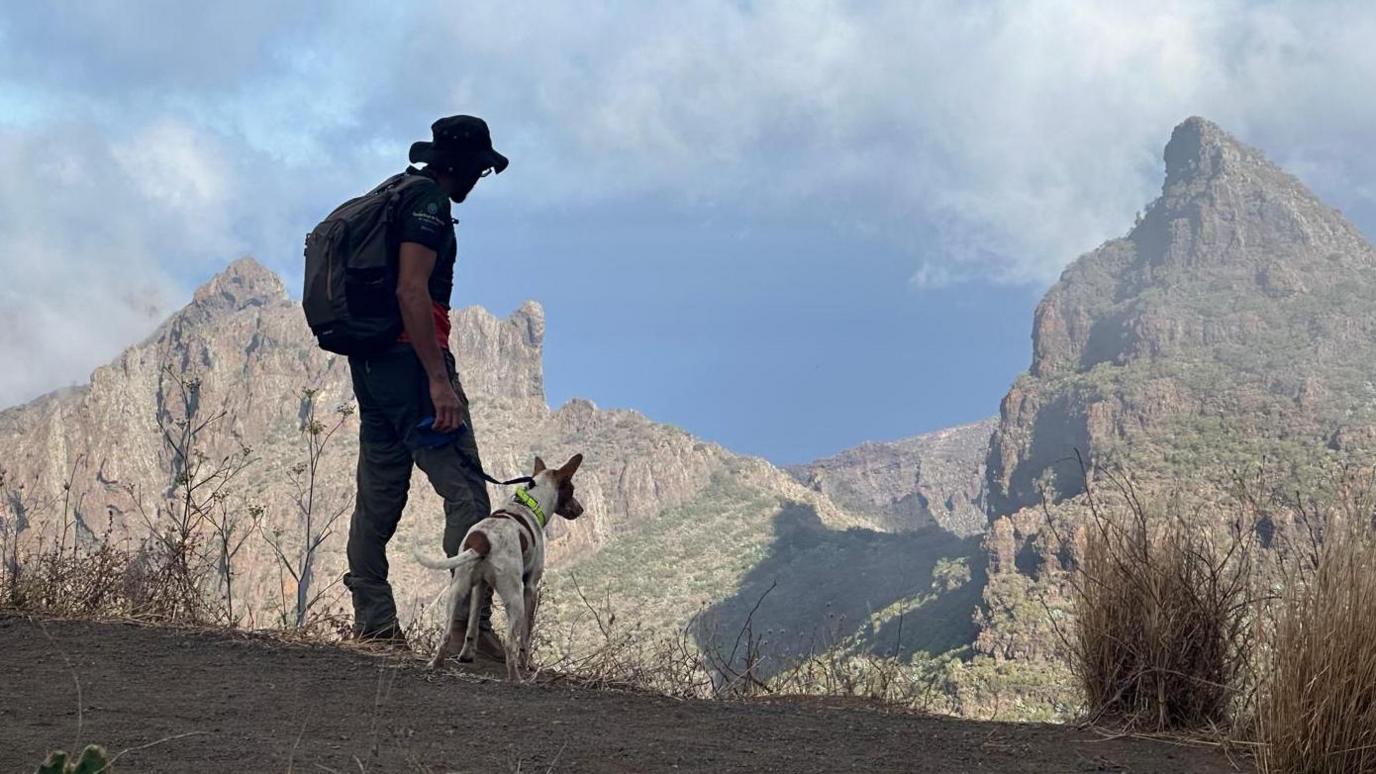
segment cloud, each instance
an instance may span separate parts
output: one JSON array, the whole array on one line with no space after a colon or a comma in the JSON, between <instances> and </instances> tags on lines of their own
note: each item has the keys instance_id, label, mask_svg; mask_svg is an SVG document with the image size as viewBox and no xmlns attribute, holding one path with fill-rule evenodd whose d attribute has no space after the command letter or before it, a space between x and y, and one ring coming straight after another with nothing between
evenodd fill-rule
<instances>
[{"instance_id":1,"label":"cloud","mask_svg":"<svg viewBox=\"0 0 1376 774\"><path fill-rule=\"evenodd\" d=\"M1376 212L1376 152L1370 148L1376 104L1361 98L1376 75L1376 9L1359 2L1086 3L1075 0L901 0L849 3L814 0L694 0L682 3L418 3L386 8L366 3L249 2L202 7L177 2L74 1L8 5L0 14L0 265L8 280L0 291L0 359L23 358L33 368L0 377L0 406L84 374L148 326L212 267L243 251L294 260L300 237L328 205L391 172L434 117L461 110L487 116L513 170L486 198L512 210L589 209L614 212L645 201L702 213L726 212L781 228L805 222L885 242L910 256L914 286L929 288L971 280L1046 284L1076 255L1125 230L1161 184L1160 150L1173 125L1190 114L1204 114L1267 151L1350 212ZM81 327L71 320L95 303L108 310L108 324Z\"/></svg>"},{"instance_id":2,"label":"cloud","mask_svg":"<svg viewBox=\"0 0 1376 774\"><path fill-rule=\"evenodd\" d=\"M224 214L238 197L223 162L225 154L215 141L184 125L163 120L122 137L105 136L102 127L83 123L51 125L44 132L0 131L0 271L6 279L0 287L0 361L14 365L0 370L0 403L26 398L54 385L84 380L92 367L150 331L183 292L180 278L213 265L237 247Z\"/></svg>"},{"instance_id":3,"label":"cloud","mask_svg":"<svg viewBox=\"0 0 1376 774\"><path fill-rule=\"evenodd\" d=\"M255 254L284 267L298 256L307 223L313 224L348 187L347 173L326 167L313 174L282 166L274 157L246 146L239 140L167 113L115 127L91 118L0 130L0 277L0 362L23 365L0 370L0 407L20 402L60 385L84 382L92 369L143 337L189 297L193 287L238 255Z\"/></svg>"},{"instance_id":4,"label":"cloud","mask_svg":"<svg viewBox=\"0 0 1376 774\"><path fill-rule=\"evenodd\" d=\"M173 89L234 89L247 77L275 68L282 50L289 50L295 31L311 22L310 4L289 0L240 0L234 3L188 3L175 0L49 0L13 6L0 13L0 32L6 45L0 51L0 72L23 75L26 80L59 90L86 91L91 101L138 92L161 96Z\"/></svg>"},{"instance_id":5,"label":"cloud","mask_svg":"<svg viewBox=\"0 0 1376 774\"><path fill-rule=\"evenodd\" d=\"M1161 149L1174 124L1192 114L1208 115L1322 182L1359 184L1350 170L1376 167L1364 140L1376 119L1368 100L1352 99L1375 74L1376 56L1364 42L1376 28L1376 10L1359 3L1085 3L1072 0L965 2L950 0L854 4L766 0L752 3L700 2L661 7L609 2L550 10L548 4L516 3L441 7L416 34L423 70L452 76L452 104L479 104L519 139L512 156L541 180L531 198L602 200L653 193L695 204L757 211L817 213L840 227L884 236L914 254L918 277L1046 283L1074 256L1125 230L1161 185Z\"/></svg>"}]
</instances>

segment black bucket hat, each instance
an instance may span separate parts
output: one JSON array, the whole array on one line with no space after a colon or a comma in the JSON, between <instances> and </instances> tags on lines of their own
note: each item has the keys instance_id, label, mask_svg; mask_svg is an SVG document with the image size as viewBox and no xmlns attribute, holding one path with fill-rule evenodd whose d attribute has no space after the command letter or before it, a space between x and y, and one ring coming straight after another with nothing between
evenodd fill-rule
<instances>
[{"instance_id":1,"label":"black bucket hat","mask_svg":"<svg viewBox=\"0 0 1376 774\"><path fill-rule=\"evenodd\" d=\"M510 164L508 158L493 149L488 126L481 118L465 115L458 115L439 119L431 125L433 140L416 142L410 147L409 158L410 162L450 168L472 160L482 168L490 167L499 174Z\"/></svg>"}]
</instances>

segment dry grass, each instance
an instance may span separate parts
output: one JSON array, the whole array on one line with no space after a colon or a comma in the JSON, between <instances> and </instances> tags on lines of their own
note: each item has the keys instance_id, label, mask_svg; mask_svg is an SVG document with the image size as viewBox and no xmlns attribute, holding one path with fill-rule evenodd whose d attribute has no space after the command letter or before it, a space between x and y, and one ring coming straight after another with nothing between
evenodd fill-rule
<instances>
[{"instance_id":1,"label":"dry grass","mask_svg":"<svg viewBox=\"0 0 1376 774\"><path fill-rule=\"evenodd\" d=\"M1376 772L1376 544L1367 515L1362 522L1331 525L1319 550L1311 576L1293 584L1284 594L1268 650L1272 655L1258 704L1257 732L1261 742L1259 762L1263 771L1325 774Z\"/></svg>"},{"instance_id":2,"label":"dry grass","mask_svg":"<svg viewBox=\"0 0 1376 774\"><path fill-rule=\"evenodd\" d=\"M203 592L205 579L184 555L167 553L160 544L145 543L133 548L116 544L107 538L89 547L66 548L42 545L16 553L16 561L0 573L0 609L36 615L77 618L118 618L160 623L207 625L216 621L215 603Z\"/></svg>"},{"instance_id":3,"label":"dry grass","mask_svg":"<svg viewBox=\"0 0 1376 774\"><path fill-rule=\"evenodd\" d=\"M595 689L630 689L678 698L714 699L797 696L856 699L897 708L941 710L951 707L939 671L876 655L848 655L841 622L815 642L810 654L787 655L786 649L755 628L753 611L738 629L722 633L713 619L701 615L669 633L653 632L613 610L610 595L588 597L576 586L585 621L593 622L600 637L591 648L577 632L579 620L560 632L538 624L534 636L535 667L539 676ZM213 536L190 529L174 539L114 542L108 532L102 539L64 546L54 541L14 551L0 569L0 610L41 617L132 620L153 624L236 629ZM346 636L350 616L339 610L318 610L300 627L286 626L268 635L297 642L338 642ZM419 610L406 631L412 648L419 653L434 652L441 631L429 611ZM757 602L756 610L768 603L768 591ZM494 626L503 630L499 605Z\"/></svg>"},{"instance_id":4,"label":"dry grass","mask_svg":"<svg viewBox=\"0 0 1376 774\"><path fill-rule=\"evenodd\" d=\"M1251 650L1251 532L1236 525L1222 540L1213 539L1205 525L1214 520L1205 514L1184 512L1179 500L1168 500L1158 509L1146 504L1128 479L1110 473L1102 475L1112 484L1108 503L1091 490L1089 497L1092 518L1084 536L1083 555L1073 585L1074 622L1068 644L1073 668L1092 722L1111 722L1135 731L1174 732L1226 727L1231 720L1234 701L1245 681Z\"/></svg>"},{"instance_id":5,"label":"dry grass","mask_svg":"<svg viewBox=\"0 0 1376 774\"><path fill-rule=\"evenodd\" d=\"M532 654L536 679L568 683L591 689L641 691L678 699L720 700L797 697L840 699L900 710L949 713L953 707L942 662L910 664L888 656L849 654L839 622L832 633L823 633L806 655L792 655L753 626L753 613L735 630L722 633L711 618L700 614L682 626L667 632L651 631L639 622L629 622L614 609L610 596L588 595L574 583L583 617L556 629L537 615ZM442 632L433 610L417 610L406 632L409 645L418 654L433 654ZM594 624L598 633L593 643L579 633L579 623L585 618ZM493 629L504 631L500 602L495 602ZM761 607L768 596L767 591L760 599Z\"/></svg>"}]
</instances>

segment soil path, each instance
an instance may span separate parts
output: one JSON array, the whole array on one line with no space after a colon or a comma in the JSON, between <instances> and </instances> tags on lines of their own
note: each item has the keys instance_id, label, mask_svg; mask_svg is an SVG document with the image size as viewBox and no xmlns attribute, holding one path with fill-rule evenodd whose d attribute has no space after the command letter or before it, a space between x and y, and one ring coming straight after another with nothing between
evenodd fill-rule
<instances>
[{"instance_id":1,"label":"soil path","mask_svg":"<svg viewBox=\"0 0 1376 774\"><path fill-rule=\"evenodd\" d=\"M123 772L233 771L238 772L656 772L660 771L763 772L1234 772L1226 760L1207 751L1127 739L1108 741L1066 727L985 723L793 702L685 702L634 693L580 689L554 684L515 686L478 675L431 675L418 660L377 657L326 646L287 645L252 636L153 628L129 624L31 620L0 616L0 772L31 772L50 749L97 741L115 752L186 734L125 755L116 767ZM73 677L81 686L80 716Z\"/></svg>"}]
</instances>

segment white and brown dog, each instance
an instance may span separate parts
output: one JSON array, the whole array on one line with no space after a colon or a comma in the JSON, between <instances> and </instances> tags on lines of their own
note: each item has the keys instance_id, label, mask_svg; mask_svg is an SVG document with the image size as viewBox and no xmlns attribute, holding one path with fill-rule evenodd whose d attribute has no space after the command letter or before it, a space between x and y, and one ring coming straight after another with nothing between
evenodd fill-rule
<instances>
[{"instance_id":1,"label":"white and brown dog","mask_svg":"<svg viewBox=\"0 0 1376 774\"><path fill-rule=\"evenodd\" d=\"M438 668L446 659L458 636L457 625L453 618L455 607L464 594L470 594L470 611L479 609L485 585L491 587L503 602L509 623L509 632L505 644L509 679L520 680L529 660L529 642L534 622L537 587L543 572L545 552L545 529L550 514L558 514L571 520L581 516L583 509L575 498L572 478L582 461L582 454L573 457L559 469L548 469L540 458L536 458L532 486L517 489L511 501L471 528L467 533L456 556L443 559L432 559L416 554L417 561L429 568L454 570L447 591L446 620L451 622L431 663L431 668ZM463 647L458 656L461 662L472 661L480 616L473 614L468 617Z\"/></svg>"}]
</instances>

